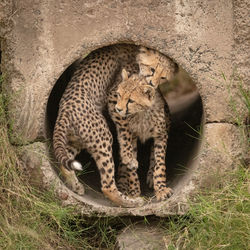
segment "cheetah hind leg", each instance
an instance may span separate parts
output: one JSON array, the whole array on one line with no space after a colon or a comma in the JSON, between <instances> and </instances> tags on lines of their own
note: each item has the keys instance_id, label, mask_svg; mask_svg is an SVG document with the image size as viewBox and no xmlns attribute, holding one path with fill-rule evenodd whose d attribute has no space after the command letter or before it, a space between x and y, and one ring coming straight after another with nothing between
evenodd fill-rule
<instances>
[{"instance_id":1,"label":"cheetah hind leg","mask_svg":"<svg viewBox=\"0 0 250 250\"><path fill-rule=\"evenodd\" d=\"M112 157L112 152L107 151L107 159L110 159L109 165L107 166L106 170L104 170L100 171L100 173L102 189L103 194L110 200L116 204L116 205L124 207L136 207L144 205L145 202L143 198L139 197L130 197L119 191L115 183L114 172L114 163ZM126 193L127 191L128 184L126 179L127 178L124 179L126 184L123 186L125 190ZM97 166L103 165L99 158L96 159ZM92 154L93 158L95 159L97 154ZM104 158L102 162L107 162ZM103 169L101 168L99 167L99 169Z\"/></svg>"},{"instance_id":2,"label":"cheetah hind leg","mask_svg":"<svg viewBox=\"0 0 250 250\"><path fill-rule=\"evenodd\" d=\"M65 167L61 165L60 167L61 171L61 173L65 181L66 186L70 188L71 190L79 195L83 195L85 192L85 190L83 184L80 183L76 175L74 170L69 170L65 168Z\"/></svg>"},{"instance_id":3,"label":"cheetah hind leg","mask_svg":"<svg viewBox=\"0 0 250 250\"><path fill-rule=\"evenodd\" d=\"M102 185L102 191L106 197L119 206L128 207L133 208L131 207L136 207L144 205L145 202L143 198L139 197L131 197L131 195L129 195L129 185L128 180L126 174L123 179L121 175L119 180L118 178L118 185L120 189L120 192L118 189L115 184L114 179L112 179L107 182L103 175L101 175L101 179L105 181L108 185ZM114 176L112 172L109 177L113 175ZM127 166L125 166L125 169L127 169ZM114 170L114 167L110 168Z\"/></svg>"},{"instance_id":4,"label":"cheetah hind leg","mask_svg":"<svg viewBox=\"0 0 250 250\"><path fill-rule=\"evenodd\" d=\"M116 185L115 178L115 167L112 152L112 148L113 138L108 126L104 117L100 113L99 122L102 126L102 130L96 130L96 133L99 138L103 139L95 142L96 148L92 148L92 144L86 145L86 147L92 156L95 161L98 168L100 174L101 184L101 189L104 195L110 200L114 203L119 206L126 207L136 207L144 205L144 200L140 197L135 198L131 198L121 193L118 189ZM94 121L90 120L90 124ZM97 123L97 120L95 119Z\"/></svg>"}]
</instances>

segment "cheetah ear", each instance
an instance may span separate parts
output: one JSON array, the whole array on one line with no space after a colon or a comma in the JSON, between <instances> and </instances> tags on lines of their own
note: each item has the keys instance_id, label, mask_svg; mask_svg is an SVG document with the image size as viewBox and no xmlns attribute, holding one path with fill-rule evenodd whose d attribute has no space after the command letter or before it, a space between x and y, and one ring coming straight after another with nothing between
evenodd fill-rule
<instances>
[{"instance_id":1,"label":"cheetah ear","mask_svg":"<svg viewBox=\"0 0 250 250\"><path fill-rule=\"evenodd\" d=\"M136 60L139 65L140 68L140 64L145 63L146 60L147 62L148 49L146 47L140 46L139 49L139 51L136 57Z\"/></svg>"},{"instance_id":2,"label":"cheetah ear","mask_svg":"<svg viewBox=\"0 0 250 250\"><path fill-rule=\"evenodd\" d=\"M149 101L152 101L154 99L155 95L155 90L152 86L148 85L142 85L141 88L143 92L147 97Z\"/></svg>"},{"instance_id":3,"label":"cheetah ear","mask_svg":"<svg viewBox=\"0 0 250 250\"><path fill-rule=\"evenodd\" d=\"M140 46L139 51L142 53L146 53L148 50L146 47L142 46Z\"/></svg>"},{"instance_id":4,"label":"cheetah ear","mask_svg":"<svg viewBox=\"0 0 250 250\"><path fill-rule=\"evenodd\" d=\"M126 69L123 68L122 71L121 76L122 74L122 80L124 81L128 80L128 71L127 73Z\"/></svg>"}]
</instances>

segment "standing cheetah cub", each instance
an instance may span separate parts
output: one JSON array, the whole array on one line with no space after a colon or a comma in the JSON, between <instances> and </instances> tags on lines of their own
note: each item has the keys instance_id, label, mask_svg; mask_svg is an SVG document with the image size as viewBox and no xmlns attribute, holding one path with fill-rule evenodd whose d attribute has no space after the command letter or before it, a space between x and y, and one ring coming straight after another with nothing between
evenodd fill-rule
<instances>
[{"instance_id":1,"label":"standing cheetah cub","mask_svg":"<svg viewBox=\"0 0 250 250\"><path fill-rule=\"evenodd\" d=\"M122 71L122 82L117 86L112 89L108 97L108 109L112 119L117 127L118 140L120 145L120 153L121 161L118 173L118 187L125 193L131 196L136 197L140 195L140 185L137 173L138 164L137 159L137 151L136 147L138 138L143 142L150 138L154 138L153 156L154 164L149 171L149 175L153 172L153 185L157 200L164 200L172 195L172 190L166 184L166 172L165 159L167 143L168 131L170 123L169 112L167 105L159 90L149 85L144 77L137 74L134 74L129 77L127 72L124 68Z\"/></svg>"},{"instance_id":2,"label":"standing cheetah cub","mask_svg":"<svg viewBox=\"0 0 250 250\"><path fill-rule=\"evenodd\" d=\"M100 173L102 193L117 205L127 207L135 207L143 204L143 199L139 198L133 199L119 192L116 186L114 175L114 163L112 153L112 136L102 112L107 103L107 94L109 90L116 81L117 77L123 67L129 70L138 71L138 66L135 59L138 52L137 46L120 44L106 47L97 50L91 53L81 61L67 86L59 104L59 110L53 134L53 145L55 157L61 166L61 171L71 189L80 195L84 194L84 187L78 180L74 171L82 169L81 163L75 160L75 156L83 149L86 149L92 156L96 163Z\"/></svg>"}]
</instances>

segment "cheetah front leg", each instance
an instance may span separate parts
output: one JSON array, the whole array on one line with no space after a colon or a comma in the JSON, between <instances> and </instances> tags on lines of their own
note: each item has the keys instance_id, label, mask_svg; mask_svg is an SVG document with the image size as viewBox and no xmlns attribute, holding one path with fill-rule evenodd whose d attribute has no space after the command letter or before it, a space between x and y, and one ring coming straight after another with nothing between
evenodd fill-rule
<instances>
[{"instance_id":1,"label":"cheetah front leg","mask_svg":"<svg viewBox=\"0 0 250 250\"><path fill-rule=\"evenodd\" d=\"M117 185L120 191L130 196L135 197L140 196L141 192L140 189L140 185L137 173L138 163L136 159L137 155L137 138L132 136L128 128L128 123L126 119L122 119L120 115L115 111L115 106L117 98L116 93L112 93L115 95L109 97L109 104L108 106L112 120L115 122L120 148L120 164L118 168L118 176Z\"/></svg>"},{"instance_id":2,"label":"cheetah front leg","mask_svg":"<svg viewBox=\"0 0 250 250\"><path fill-rule=\"evenodd\" d=\"M137 172L138 166L138 162L136 158L137 156L137 138L133 136L131 132L127 129L127 124L126 124L122 127L120 122L120 126L118 128L118 137L120 148L121 163L119 167L118 182L118 187L125 193L132 197L136 197L140 196L141 193L140 184Z\"/></svg>"},{"instance_id":3,"label":"cheetah front leg","mask_svg":"<svg viewBox=\"0 0 250 250\"><path fill-rule=\"evenodd\" d=\"M168 198L173 194L173 192L171 188L167 187L166 180L166 172L165 159L166 151L167 139L167 135L165 134L155 138L154 143L154 150L155 166L153 174L153 180L156 197L158 201L167 199Z\"/></svg>"}]
</instances>

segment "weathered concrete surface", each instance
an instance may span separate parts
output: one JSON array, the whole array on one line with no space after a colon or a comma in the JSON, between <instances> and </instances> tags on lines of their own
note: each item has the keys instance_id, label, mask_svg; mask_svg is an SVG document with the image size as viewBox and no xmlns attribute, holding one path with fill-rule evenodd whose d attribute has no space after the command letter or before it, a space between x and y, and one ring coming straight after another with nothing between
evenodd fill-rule
<instances>
[{"instance_id":1,"label":"weathered concrete surface","mask_svg":"<svg viewBox=\"0 0 250 250\"><path fill-rule=\"evenodd\" d=\"M10 94L9 111L9 118L15 134L12 139L13 144L30 144L23 147L24 152L22 157L31 174L41 179L42 185L54 187L64 204L78 204L81 212L85 214L128 215L143 215L154 214L163 216L174 213L184 213L187 209L186 200L202 186L208 184L218 170L229 171L235 166L236 159L243 152L238 127L231 124L234 119L234 114L229 104L230 96L228 90L230 80L224 81L221 75L222 71L228 80L235 66L246 81L244 86L248 88L249 72L249 38L247 12L249 5L248 0L214 1L153 1L149 0L127 1L90 0L82 1L59 1L51 0L33 1L29 0L19 1L9 1L5 0L0 2L0 36L2 55L2 63L1 68L5 80L4 91ZM203 102L204 112L204 130L201 148L196 154L193 161L184 176L175 180L174 187L175 194L166 202L148 204L141 208L129 209L115 207L99 193L88 191L84 197L78 196L65 187L56 174L48 157L47 143L46 114L47 101L54 84L67 67L77 59L84 56L91 51L102 46L123 42L127 42L150 47L156 49L172 58L187 71L195 81ZM238 97L236 84L230 84L230 92L237 102L238 114L246 115L244 108ZM31 177L35 184L40 183Z\"/></svg>"},{"instance_id":2,"label":"weathered concrete surface","mask_svg":"<svg viewBox=\"0 0 250 250\"><path fill-rule=\"evenodd\" d=\"M246 0L243 1L239 0L234 0L233 3L233 16L234 24L233 28L234 40L234 47L233 45L234 51L233 55L234 57L234 64L237 68L237 70L239 74L248 86L250 85L250 75L249 70L250 60L249 53L246 52L250 50L250 27L249 20L250 2Z\"/></svg>"},{"instance_id":3,"label":"weathered concrete surface","mask_svg":"<svg viewBox=\"0 0 250 250\"><path fill-rule=\"evenodd\" d=\"M131 42L154 48L170 56L188 72L196 82L203 100L206 122L213 122L230 121L231 115L228 105L228 93L226 83L222 80L221 71L228 77L232 72L234 65L241 66L242 57L238 54L234 56L234 46L239 43L244 35L237 31L237 27L245 20L243 7L238 7L234 14L233 6L240 1L163 1L142 0L138 1L78 1L72 2L44 0L40 1L25 0L13 3L10 1L1 3L2 11L1 31L3 56L3 72L8 78L8 85L6 89L13 97L10 106L14 129L17 133L17 138L14 138L14 142L25 141L33 141L37 139L46 137L45 125L47 100L51 90L56 81L65 69L78 58L99 47L119 42ZM245 44L242 54L244 58L248 51ZM10 31L5 27L11 27Z\"/></svg>"}]
</instances>

